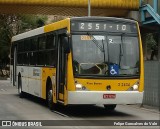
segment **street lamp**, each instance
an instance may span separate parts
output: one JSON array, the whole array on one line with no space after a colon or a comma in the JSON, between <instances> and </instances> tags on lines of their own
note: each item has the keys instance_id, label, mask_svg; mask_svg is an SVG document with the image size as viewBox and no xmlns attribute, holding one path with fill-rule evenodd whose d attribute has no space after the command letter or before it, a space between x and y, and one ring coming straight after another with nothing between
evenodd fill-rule
<instances>
[{"instance_id":1,"label":"street lamp","mask_svg":"<svg viewBox=\"0 0 160 129\"><path fill-rule=\"evenodd\" d=\"M92 16L91 15L91 5L90 0L88 0L88 17Z\"/></svg>"}]
</instances>

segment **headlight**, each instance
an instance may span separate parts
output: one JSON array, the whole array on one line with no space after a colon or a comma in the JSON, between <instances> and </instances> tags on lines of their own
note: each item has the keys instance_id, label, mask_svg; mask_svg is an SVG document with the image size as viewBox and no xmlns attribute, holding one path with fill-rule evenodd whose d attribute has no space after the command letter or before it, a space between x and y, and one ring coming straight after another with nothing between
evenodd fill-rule
<instances>
[{"instance_id":1,"label":"headlight","mask_svg":"<svg viewBox=\"0 0 160 129\"><path fill-rule=\"evenodd\" d=\"M139 87L139 81L137 81L133 86L128 89L128 91L138 91Z\"/></svg>"},{"instance_id":2,"label":"headlight","mask_svg":"<svg viewBox=\"0 0 160 129\"><path fill-rule=\"evenodd\" d=\"M82 84L76 84L76 90L82 90Z\"/></svg>"},{"instance_id":3,"label":"headlight","mask_svg":"<svg viewBox=\"0 0 160 129\"><path fill-rule=\"evenodd\" d=\"M89 90L87 88L77 81L75 79L75 86L76 90L82 90L84 91Z\"/></svg>"}]
</instances>

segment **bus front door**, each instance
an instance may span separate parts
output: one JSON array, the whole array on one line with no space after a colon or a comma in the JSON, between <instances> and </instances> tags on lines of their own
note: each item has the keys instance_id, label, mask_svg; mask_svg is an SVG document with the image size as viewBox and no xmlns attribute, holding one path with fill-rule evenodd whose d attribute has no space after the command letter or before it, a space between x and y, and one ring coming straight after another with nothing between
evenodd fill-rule
<instances>
[{"instance_id":1,"label":"bus front door","mask_svg":"<svg viewBox=\"0 0 160 129\"><path fill-rule=\"evenodd\" d=\"M58 101L59 101L63 103L64 103L65 98L64 96L65 92L64 92L66 84L66 74L67 54L65 53L63 44L61 40L62 39L60 35L59 37L58 48L58 55L57 70L57 97Z\"/></svg>"}]
</instances>

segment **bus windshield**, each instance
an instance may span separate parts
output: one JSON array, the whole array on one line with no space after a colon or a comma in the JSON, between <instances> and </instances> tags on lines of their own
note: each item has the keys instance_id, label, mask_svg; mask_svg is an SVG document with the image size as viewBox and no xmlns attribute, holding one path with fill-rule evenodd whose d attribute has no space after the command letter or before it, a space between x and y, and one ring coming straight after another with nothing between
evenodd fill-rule
<instances>
[{"instance_id":1,"label":"bus windshield","mask_svg":"<svg viewBox=\"0 0 160 129\"><path fill-rule=\"evenodd\" d=\"M74 75L81 76L86 75L113 76L132 76L139 75L139 59L140 61L139 54L139 48L138 37L135 35L125 35L127 34L114 35L108 34L110 35L96 35L88 34L86 35L72 35L72 43L73 59L73 63Z\"/></svg>"}]
</instances>

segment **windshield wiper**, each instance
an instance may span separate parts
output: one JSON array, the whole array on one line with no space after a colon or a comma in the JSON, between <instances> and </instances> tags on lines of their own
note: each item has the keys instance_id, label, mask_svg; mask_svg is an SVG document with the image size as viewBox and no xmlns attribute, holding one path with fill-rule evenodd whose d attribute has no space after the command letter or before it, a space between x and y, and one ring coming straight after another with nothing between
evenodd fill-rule
<instances>
[{"instance_id":1,"label":"windshield wiper","mask_svg":"<svg viewBox=\"0 0 160 129\"><path fill-rule=\"evenodd\" d=\"M107 34L106 35L106 39L107 45L108 57L108 64L110 61L109 58L110 60L109 55L109 40Z\"/></svg>"},{"instance_id":2,"label":"windshield wiper","mask_svg":"<svg viewBox=\"0 0 160 129\"><path fill-rule=\"evenodd\" d=\"M98 42L92 34L88 32L87 34L92 37L92 40L99 49L103 54L104 56L104 60L103 58L104 64L106 62L105 59L106 55L105 54L104 41L102 38L102 47L101 44L100 46Z\"/></svg>"},{"instance_id":3,"label":"windshield wiper","mask_svg":"<svg viewBox=\"0 0 160 129\"><path fill-rule=\"evenodd\" d=\"M93 44L94 43L97 47L97 49L98 47L100 51L103 52L104 52L104 48L100 45L99 44L97 40L95 38L91 33L87 32L88 35L92 37Z\"/></svg>"},{"instance_id":4,"label":"windshield wiper","mask_svg":"<svg viewBox=\"0 0 160 129\"><path fill-rule=\"evenodd\" d=\"M104 44L104 40L102 38L102 44L104 56L104 64L105 62L105 56L106 58L105 51Z\"/></svg>"},{"instance_id":5,"label":"windshield wiper","mask_svg":"<svg viewBox=\"0 0 160 129\"><path fill-rule=\"evenodd\" d=\"M119 68L121 65L122 56L124 55L124 53L123 40L123 35L125 35L125 33L122 33L121 36L121 41L120 48L119 61Z\"/></svg>"}]
</instances>

